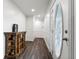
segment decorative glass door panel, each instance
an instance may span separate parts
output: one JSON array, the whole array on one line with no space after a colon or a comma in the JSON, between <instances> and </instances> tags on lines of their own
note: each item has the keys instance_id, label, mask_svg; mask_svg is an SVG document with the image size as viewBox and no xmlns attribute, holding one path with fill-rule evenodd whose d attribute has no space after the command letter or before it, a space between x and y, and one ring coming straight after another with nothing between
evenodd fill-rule
<instances>
[{"instance_id":1,"label":"decorative glass door panel","mask_svg":"<svg viewBox=\"0 0 79 59\"><path fill-rule=\"evenodd\" d=\"M57 4L56 8L55 19L55 52L57 59L59 57L61 53L62 43L62 9L60 4Z\"/></svg>"}]
</instances>

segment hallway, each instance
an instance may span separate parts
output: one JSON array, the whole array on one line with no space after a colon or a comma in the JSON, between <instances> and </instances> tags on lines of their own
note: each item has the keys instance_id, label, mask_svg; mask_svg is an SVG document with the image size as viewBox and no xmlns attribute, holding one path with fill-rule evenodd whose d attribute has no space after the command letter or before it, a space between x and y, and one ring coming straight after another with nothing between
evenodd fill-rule
<instances>
[{"instance_id":1,"label":"hallway","mask_svg":"<svg viewBox=\"0 0 79 59\"><path fill-rule=\"evenodd\" d=\"M26 44L26 48L24 52L19 58L20 59L53 59L52 56L49 51L43 38L39 38L35 39L32 43L32 41L27 41Z\"/></svg>"},{"instance_id":2,"label":"hallway","mask_svg":"<svg viewBox=\"0 0 79 59\"><path fill-rule=\"evenodd\" d=\"M73 52L73 47L72 43L75 42L70 38L73 37L71 32L72 28L71 23L72 25L71 20L72 18L70 17L72 16L71 13L70 8L71 10L71 4L70 6L71 0L32 0L34 1L30 0L4 0L4 5L3 9L4 15L3 15L4 17L3 22L4 20L3 24L4 40L5 43L4 44L5 48L4 46L4 58L7 57L9 57L6 59L72 59L71 57L72 53L71 52ZM72 51L71 50L72 48ZM14 58L11 58L12 57Z\"/></svg>"}]
</instances>

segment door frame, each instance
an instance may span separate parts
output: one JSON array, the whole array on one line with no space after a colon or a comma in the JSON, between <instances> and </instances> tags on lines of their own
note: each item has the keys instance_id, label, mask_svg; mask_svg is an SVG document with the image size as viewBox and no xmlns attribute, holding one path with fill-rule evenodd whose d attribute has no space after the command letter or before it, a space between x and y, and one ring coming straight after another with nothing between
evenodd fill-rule
<instances>
[{"instance_id":1,"label":"door frame","mask_svg":"<svg viewBox=\"0 0 79 59\"><path fill-rule=\"evenodd\" d=\"M76 38L75 34L76 36L75 32L76 28L75 23L76 22L75 15L75 0L69 0L69 4L68 2L69 6L69 11L68 9L69 16L69 21L68 19L69 24L69 28L68 26L69 30L69 37L70 41L69 45L70 45L69 49L70 53L69 55L70 55L69 59L76 59L76 42L75 38L76 40L75 36Z\"/></svg>"}]
</instances>

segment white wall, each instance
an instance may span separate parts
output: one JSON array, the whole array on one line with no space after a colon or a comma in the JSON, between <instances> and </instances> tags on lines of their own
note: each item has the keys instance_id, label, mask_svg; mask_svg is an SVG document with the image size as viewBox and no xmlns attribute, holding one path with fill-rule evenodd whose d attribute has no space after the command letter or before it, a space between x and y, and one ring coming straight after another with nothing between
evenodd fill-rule
<instances>
[{"instance_id":1,"label":"white wall","mask_svg":"<svg viewBox=\"0 0 79 59\"><path fill-rule=\"evenodd\" d=\"M26 24L26 29L27 35L26 33L27 37L26 36L27 39L25 40L29 41L33 41L33 17L27 17Z\"/></svg>"},{"instance_id":2,"label":"white wall","mask_svg":"<svg viewBox=\"0 0 79 59\"><path fill-rule=\"evenodd\" d=\"M44 22L44 26L45 38L46 43L48 48L52 55L52 50L53 46L52 48L53 43L52 39L53 41L52 37L51 26L51 24L50 13L48 11L47 14L45 16Z\"/></svg>"},{"instance_id":3,"label":"white wall","mask_svg":"<svg viewBox=\"0 0 79 59\"><path fill-rule=\"evenodd\" d=\"M40 16L41 17L35 16L34 15L33 22L33 37L39 37L40 39L40 37L44 38L44 19Z\"/></svg>"},{"instance_id":4,"label":"white wall","mask_svg":"<svg viewBox=\"0 0 79 59\"><path fill-rule=\"evenodd\" d=\"M26 23L26 27L27 35L26 33L27 37L27 41L32 41L37 37L44 37L44 28L43 23L44 25L43 21L40 21L42 20L38 17L32 16L34 17L30 16L28 17L27 18ZM38 19L37 20L37 18L38 18Z\"/></svg>"},{"instance_id":5,"label":"white wall","mask_svg":"<svg viewBox=\"0 0 79 59\"><path fill-rule=\"evenodd\" d=\"M3 15L4 13L3 18L4 16L3 23L3 31L6 32L11 32L12 30L12 25L14 24L18 24L18 31L26 31L26 18L22 12L18 9L16 5L11 2L11 0L4 0L3 3L4 1L3 6L4 4L3 9L4 7L3 12L4 12Z\"/></svg>"}]
</instances>

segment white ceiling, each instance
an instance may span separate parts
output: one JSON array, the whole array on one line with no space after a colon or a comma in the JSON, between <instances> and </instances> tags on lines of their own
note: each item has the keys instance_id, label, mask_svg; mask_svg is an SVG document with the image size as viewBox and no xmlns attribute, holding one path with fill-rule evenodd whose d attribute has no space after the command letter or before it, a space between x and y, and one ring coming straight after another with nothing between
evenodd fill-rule
<instances>
[{"instance_id":1,"label":"white ceiling","mask_svg":"<svg viewBox=\"0 0 79 59\"><path fill-rule=\"evenodd\" d=\"M52 0L12 0L23 12L23 14L24 12L26 16L38 15L41 14L39 15L44 14L45 14L46 11L48 7L49 4L50 3L48 2ZM35 9L37 11L33 12L31 11L31 9Z\"/></svg>"}]
</instances>

